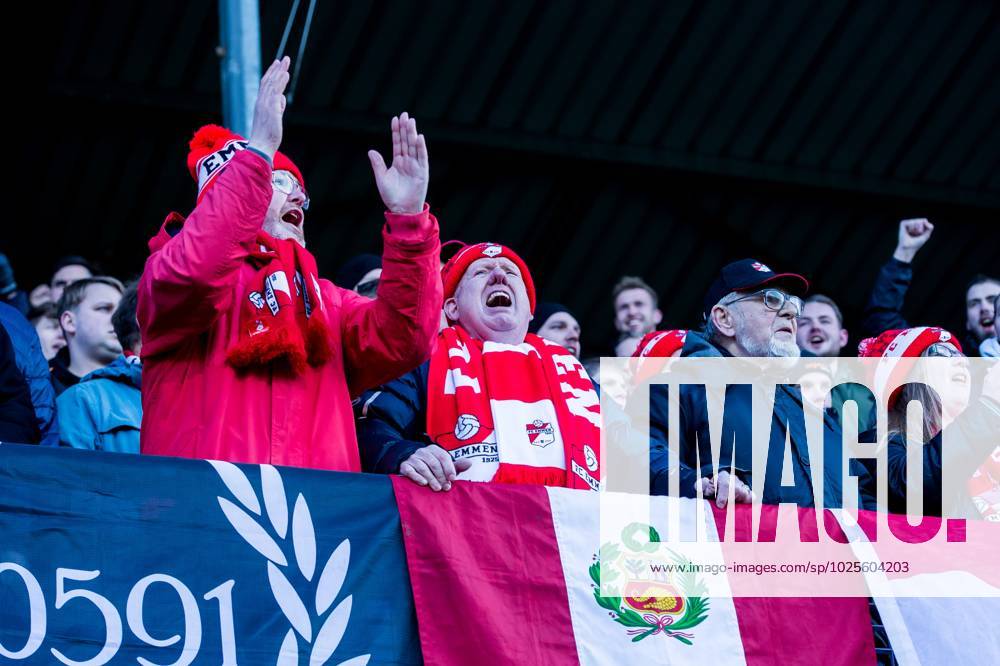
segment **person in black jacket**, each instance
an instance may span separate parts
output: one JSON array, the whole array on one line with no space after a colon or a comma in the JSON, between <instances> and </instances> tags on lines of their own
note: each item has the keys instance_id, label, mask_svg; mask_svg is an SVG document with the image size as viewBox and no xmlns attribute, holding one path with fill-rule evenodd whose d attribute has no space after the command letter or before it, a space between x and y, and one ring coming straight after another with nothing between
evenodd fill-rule
<instances>
[{"instance_id":1,"label":"person in black jacket","mask_svg":"<svg viewBox=\"0 0 1000 666\"><path fill-rule=\"evenodd\" d=\"M862 324L863 333L867 337L874 337L888 330L909 328L910 324L902 314L905 298L913 276L912 263L915 256L931 237L935 226L923 218L900 221L897 245L891 258L880 270L866 308ZM982 342L996 334L994 301L1000 292L1000 278L979 274L968 283L965 293L966 327L967 333L963 341L963 348L968 356L979 356L979 347Z\"/></svg>"}]
</instances>

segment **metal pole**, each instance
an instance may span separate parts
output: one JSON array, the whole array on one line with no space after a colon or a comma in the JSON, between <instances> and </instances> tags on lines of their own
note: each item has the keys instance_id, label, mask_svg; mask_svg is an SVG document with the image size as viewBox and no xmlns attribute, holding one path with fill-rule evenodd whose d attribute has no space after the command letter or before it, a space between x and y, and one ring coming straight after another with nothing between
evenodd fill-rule
<instances>
[{"instance_id":1,"label":"metal pole","mask_svg":"<svg viewBox=\"0 0 1000 666\"><path fill-rule=\"evenodd\" d=\"M261 60L259 14L258 0L219 0L221 48L221 80L224 124L231 130L247 138L251 129L253 108L261 74Z\"/></svg>"}]
</instances>

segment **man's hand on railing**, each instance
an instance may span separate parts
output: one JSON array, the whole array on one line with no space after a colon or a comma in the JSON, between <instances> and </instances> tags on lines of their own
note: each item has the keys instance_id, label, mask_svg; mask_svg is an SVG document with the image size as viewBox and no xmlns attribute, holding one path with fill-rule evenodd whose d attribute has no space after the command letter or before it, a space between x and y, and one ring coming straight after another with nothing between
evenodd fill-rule
<instances>
[{"instance_id":1,"label":"man's hand on railing","mask_svg":"<svg viewBox=\"0 0 1000 666\"><path fill-rule=\"evenodd\" d=\"M400 465L400 474L422 486L430 486L433 491L449 490L458 473L466 470L471 466L471 462L465 459L453 461L450 454L438 445L429 445L416 451L405 461Z\"/></svg>"}]
</instances>

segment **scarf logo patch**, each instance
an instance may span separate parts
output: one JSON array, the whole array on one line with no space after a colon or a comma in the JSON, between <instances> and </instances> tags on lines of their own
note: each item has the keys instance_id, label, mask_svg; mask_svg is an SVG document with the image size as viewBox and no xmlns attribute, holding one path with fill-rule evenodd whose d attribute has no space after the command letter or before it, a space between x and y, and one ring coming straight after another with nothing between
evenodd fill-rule
<instances>
[{"instance_id":1,"label":"scarf logo patch","mask_svg":"<svg viewBox=\"0 0 1000 666\"><path fill-rule=\"evenodd\" d=\"M278 271L268 275L265 280L265 299L273 315L277 315L280 308L275 291L281 291L285 293L289 301L291 300L291 295L288 283L287 277L283 271Z\"/></svg>"},{"instance_id":2,"label":"scarf logo patch","mask_svg":"<svg viewBox=\"0 0 1000 666\"><path fill-rule=\"evenodd\" d=\"M478 433L481 427L480 421L475 415L466 413L461 415L457 418L454 430L454 435L459 441L464 441L473 437Z\"/></svg>"},{"instance_id":3,"label":"scarf logo patch","mask_svg":"<svg viewBox=\"0 0 1000 666\"><path fill-rule=\"evenodd\" d=\"M543 448L555 441L554 429L550 422L545 422L540 419L535 419L534 421L526 425L526 430L529 441L532 445Z\"/></svg>"},{"instance_id":4,"label":"scarf logo patch","mask_svg":"<svg viewBox=\"0 0 1000 666\"><path fill-rule=\"evenodd\" d=\"M598 461L595 453L593 449L590 445L584 445L585 462L587 467L591 472L595 472L598 467Z\"/></svg>"},{"instance_id":5,"label":"scarf logo patch","mask_svg":"<svg viewBox=\"0 0 1000 666\"><path fill-rule=\"evenodd\" d=\"M265 305L264 299L260 292L256 291L252 291L248 297L252 304L259 310L263 309Z\"/></svg>"}]
</instances>

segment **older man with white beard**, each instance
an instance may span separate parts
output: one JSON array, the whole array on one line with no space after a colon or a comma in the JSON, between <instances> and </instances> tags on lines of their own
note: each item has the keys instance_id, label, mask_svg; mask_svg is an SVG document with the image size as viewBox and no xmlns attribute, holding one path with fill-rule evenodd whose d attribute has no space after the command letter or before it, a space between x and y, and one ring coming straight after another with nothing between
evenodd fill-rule
<instances>
[{"instance_id":1,"label":"older man with white beard","mask_svg":"<svg viewBox=\"0 0 1000 666\"><path fill-rule=\"evenodd\" d=\"M704 298L705 327L703 333L691 332L687 334L681 356L687 357L766 357L795 359L801 354L796 342L797 319L802 312L802 300L809 288L809 282L799 274L775 272L761 261L744 259L725 265ZM775 392L775 426L771 428L771 450L784 450L786 441L791 448L793 485L780 485L782 456L768 456L768 468L761 498L764 503L792 502L802 506L815 506L804 421L795 415L803 410L801 393L796 386L780 385ZM751 484L752 456L752 387L747 385L728 386L721 435L719 469L732 467L739 479ZM701 477L711 477L713 472L709 423L705 390L691 384L680 391L679 436L681 462L701 470ZM663 386L651 390L651 433L660 440L667 441L667 397ZM842 486L827 475L825 487L825 507L841 507ZM840 425L831 415L824 416L824 442L840 441ZM841 465L840 452L836 447L824 446L824 466ZM862 484L862 503L872 507L871 481L866 478ZM868 476L859 465L851 467L852 473Z\"/></svg>"}]
</instances>

